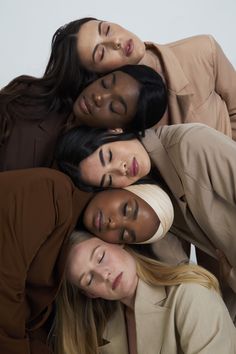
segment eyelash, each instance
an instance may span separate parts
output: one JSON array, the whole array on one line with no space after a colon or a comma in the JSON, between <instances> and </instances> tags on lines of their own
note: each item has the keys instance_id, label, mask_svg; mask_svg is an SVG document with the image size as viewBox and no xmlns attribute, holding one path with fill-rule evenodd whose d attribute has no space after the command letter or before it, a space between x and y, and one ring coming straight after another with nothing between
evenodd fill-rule
<instances>
[{"instance_id":1,"label":"eyelash","mask_svg":"<svg viewBox=\"0 0 236 354\"><path fill-rule=\"evenodd\" d=\"M120 114L116 112L113 107L113 103L111 102L109 106L110 111L115 114Z\"/></svg>"},{"instance_id":2,"label":"eyelash","mask_svg":"<svg viewBox=\"0 0 236 354\"><path fill-rule=\"evenodd\" d=\"M102 50L102 54L100 60L101 61L102 61L104 57L105 51L104 46Z\"/></svg>"},{"instance_id":3,"label":"eyelash","mask_svg":"<svg viewBox=\"0 0 236 354\"><path fill-rule=\"evenodd\" d=\"M104 258L105 254L105 251L103 251L103 253L101 257L98 261L98 264L100 264ZM90 286L92 282L93 278L93 275L91 275L89 282L88 281L87 286Z\"/></svg>"},{"instance_id":4,"label":"eyelash","mask_svg":"<svg viewBox=\"0 0 236 354\"><path fill-rule=\"evenodd\" d=\"M123 215L126 216L127 212L128 203L125 203L124 206L123 211Z\"/></svg>"},{"instance_id":5,"label":"eyelash","mask_svg":"<svg viewBox=\"0 0 236 354\"><path fill-rule=\"evenodd\" d=\"M103 251L103 253L101 257L98 262L100 264L102 261L105 255L105 251Z\"/></svg>"},{"instance_id":6,"label":"eyelash","mask_svg":"<svg viewBox=\"0 0 236 354\"><path fill-rule=\"evenodd\" d=\"M101 82L102 86L104 89L108 89L108 88L104 80L102 78Z\"/></svg>"},{"instance_id":7,"label":"eyelash","mask_svg":"<svg viewBox=\"0 0 236 354\"><path fill-rule=\"evenodd\" d=\"M107 28L105 35L107 36L110 30L110 24Z\"/></svg>"}]
</instances>

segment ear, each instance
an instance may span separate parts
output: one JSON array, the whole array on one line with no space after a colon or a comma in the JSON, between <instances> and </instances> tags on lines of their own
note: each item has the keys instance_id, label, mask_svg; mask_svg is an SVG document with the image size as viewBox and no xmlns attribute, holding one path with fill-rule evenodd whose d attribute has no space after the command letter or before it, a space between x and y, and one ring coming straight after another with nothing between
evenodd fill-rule
<instances>
[{"instance_id":1,"label":"ear","mask_svg":"<svg viewBox=\"0 0 236 354\"><path fill-rule=\"evenodd\" d=\"M122 134L124 132L122 128L115 128L113 129L108 129L109 132L115 134Z\"/></svg>"}]
</instances>

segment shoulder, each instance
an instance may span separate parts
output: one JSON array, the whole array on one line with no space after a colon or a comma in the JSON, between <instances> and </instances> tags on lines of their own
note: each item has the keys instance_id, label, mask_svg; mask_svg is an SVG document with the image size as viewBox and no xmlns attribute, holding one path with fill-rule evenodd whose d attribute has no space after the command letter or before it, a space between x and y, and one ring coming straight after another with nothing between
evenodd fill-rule
<instances>
[{"instance_id":1,"label":"shoulder","mask_svg":"<svg viewBox=\"0 0 236 354\"><path fill-rule=\"evenodd\" d=\"M169 294L172 298L175 303L177 313L181 316L186 314L190 314L190 311L193 315L196 310L201 311L207 311L211 312L216 306L220 310L226 310L221 297L213 288L208 288L200 284L196 283L183 283L178 286L170 287Z\"/></svg>"},{"instance_id":2,"label":"shoulder","mask_svg":"<svg viewBox=\"0 0 236 354\"><path fill-rule=\"evenodd\" d=\"M191 142L193 137L199 139L199 135L201 135L204 131L207 135L207 132L212 129L203 124L199 123L187 123L185 124L176 124L168 126L162 126L158 128L152 130L152 132L150 128L147 132L147 135L145 135L146 140L145 141L150 139L154 139L154 136L158 137L166 147L166 145L170 146L181 143L186 143Z\"/></svg>"},{"instance_id":3,"label":"shoulder","mask_svg":"<svg viewBox=\"0 0 236 354\"><path fill-rule=\"evenodd\" d=\"M10 191L23 190L39 190L39 188L44 187L49 190L57 191L57 190L61 192L70 190L74 188L73 184L69 177L57 170L46 168L33 168L29 169L26 169L11 171L0 172L0 181L1 189L5 184L7 188L12 190Z\"/></svg>"},{"instance_id":4,"label":"shoulder","mask_svg":"<svg viewBox=\"0 0 236 354\"><path fill-rule=\"evenodd\" d=\"M183 48L186 50L193 51L198 51L196 50L205 51L211 51L216 42L213 36L205 34L206 35L199 35L186 38L173 42L167 44L168 47L172 49Z\"/></svg>"}]
</instances>

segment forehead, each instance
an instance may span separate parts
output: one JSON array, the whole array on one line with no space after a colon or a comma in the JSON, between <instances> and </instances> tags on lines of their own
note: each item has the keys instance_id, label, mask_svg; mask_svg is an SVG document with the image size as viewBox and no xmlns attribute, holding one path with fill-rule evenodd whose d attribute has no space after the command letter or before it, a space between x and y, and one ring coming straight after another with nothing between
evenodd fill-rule
<instances>
[{"instance_id":1,"label":"forehead","mask_svg":"<svg viewBox=\"0 0 236 354\"><path fill-rule=\"evenodd\" d=\"M81 271L81 265L86 264L88 262L93 249L103 243L103 241L98 238L94 237L91 238L76 245L74 245L69 253L67 265L67 275L72 281L76 281L75 280Z\"/></svg>"},{"instance_id":2,"label":"forehead","mask_svg":"<svg viewBox=\"0 0 236 354\"><path fill-rule=\"evenodd\" d=\"M95 20L91 20L82 25L78 33L77 38L77 48L79 56L82 62L84 63L88 61L92 61L92 52L99 39L99 37L98 26L101 21Z\"/></svg>"},{"instance_id":3,"label":"forehead","mask_svg":"<svg viewBox=\"0 0 236 354\"><path fill-rule=\"evenodd\" d=\"M93 199L97 200L98 201L104 202L104 200L110 200L111 205L117 201L122 200L126 199L124 198L136 197L134 194L124 189L111 189L113 190L109 190L103 191L97 194Z\"/></svg>"}]
</instances>

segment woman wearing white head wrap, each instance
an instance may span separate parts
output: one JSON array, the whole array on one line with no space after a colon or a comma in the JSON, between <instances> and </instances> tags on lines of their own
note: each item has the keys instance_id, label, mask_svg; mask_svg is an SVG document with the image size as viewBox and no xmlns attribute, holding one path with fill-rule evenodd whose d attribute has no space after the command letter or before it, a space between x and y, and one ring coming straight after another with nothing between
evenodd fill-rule
<instances>
[{"instance_id":1,"label":"woman wearing white head wrap","mask_svg":"<svg viewBox=\"0 0 236 354\"><path fill-rule=\"evenodd\" d=\"M161 261L174 265L182 263L187 263L189 260L187 255L183 249L181 242L173 233L168 233L168 232L172 225L174 218L174 210L173 205L169 196L162 188L157 185L153 184L141 184L137 185L132 185L124 188L137 195L148 203L156 213L159 218L160 222L159 227L153 236L149 239L139 243L144 244L152 243L151 247L154 253L158 258Z\"/></svg>"},{"instance_id":2,"label":"woman wearing white head wrap","mask_svg":"<svg viewBox=\"0 0 236 354\"><path fill-rule=\"evenodd\" d=\"M155 234L150 239L139 243L153 243L163 238L169 230L173 222L174 216L174 211L172 203L168 195L162 188L157 185L151 184L141 184L137 185L132 185L125 188L127 190L135 194L141 198L150 205L157 215L160 221L160 224Z\"/></svg>"}]
</instances>

